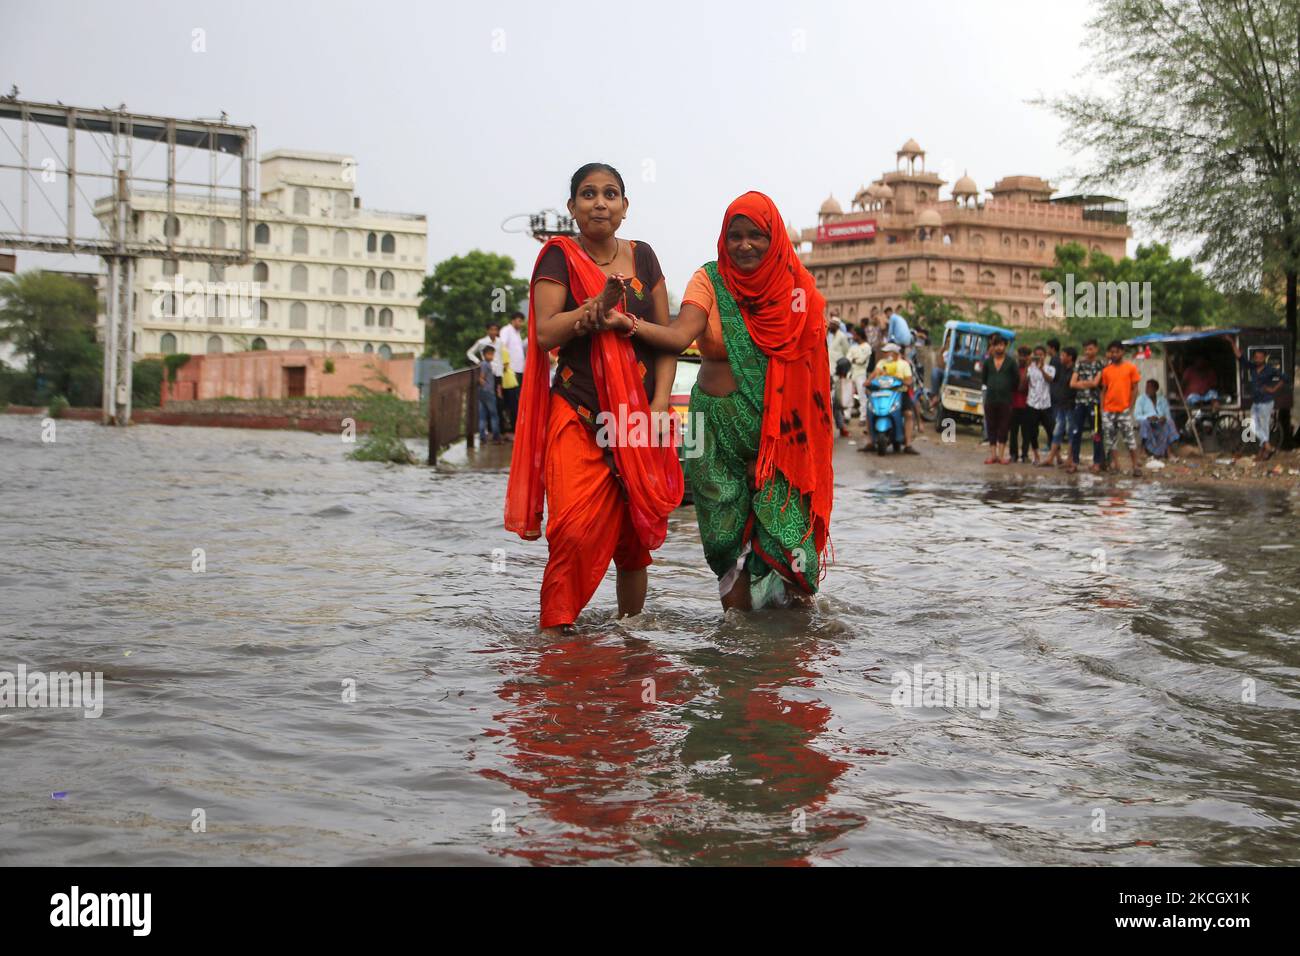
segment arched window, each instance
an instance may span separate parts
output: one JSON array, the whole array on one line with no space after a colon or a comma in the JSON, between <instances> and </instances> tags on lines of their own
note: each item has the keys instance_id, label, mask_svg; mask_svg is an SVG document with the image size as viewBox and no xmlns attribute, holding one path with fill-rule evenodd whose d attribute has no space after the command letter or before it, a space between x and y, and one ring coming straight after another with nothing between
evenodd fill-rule
<instances>
[{"instance_id":1,"label":"arched window","mask_svg":"<svg viewBox=\"0 0 1300 956\"><path fill-rule=\"evenodd\" d=\"M366 289L371 290L375 289L376 285L376 272L372 269L367 271L365 278L365 285Z\"/></svg>"},{"instance_id":2,"label":"arched window","mask_svg":"<svg viewBox=\"0 0 1300 956\"><path fill-rule=\"evenodd\" d=\"M259 336L254 339L251 344L251 350L256 351L260 351L267 350L268 347L265 339Z\"/></svg>"},{"instance_id":3,"label":"arched window","mask_svg":"<svg viewBox=\"0 0 1300 956\"><path fill-rule=\"evenodd\" d=\"M210 222L210 245L214 248L222 249L226 247L226 226L224 220L218 219L212 219Z\"/></svg>"},{"instance_id":4,"label":"arched window","mask_svg":"<svg viewBox=\"0 0 1300 956\"><path fill-rule=\"evenodd\" d=\"M896 282L901 282L906 281L907 275L907 271L906 267L899 267L896 271L895 276Z\"/></svg>"},{"instance_id":5,"label":"arched window","mask_svg":"<svg viewBox=\"0 0 1300 956\"><path fill-rule=\"evenodd\" d=\"M393 273L386 270L380 275L380 291L390 291L394 290L395 284Z\"/></svg>"},{"instance_id":6,"label":"arched window","mask_svg":"<svg viewBox=\"0 0 1300 956\"><path fill-rule=\"evenodd\" d=\"M300 264L294 266L291 271L291 291L307 291L308 287L308 271L306 266Z\"/></svg>"},{"instance_id":7,"label":"arched window","mask_svg":"<svg viewBox=\"0 0 1300 956\"><path fill-rule=\"evenodd\" d=\"M373 354L374 350L373 344L367 342L363 349L363 353L368 354Z\"/></svg>"},{"instance_id":8,"label":"arched window","mask_svg":"<svg viewBox=\"0 0 1300 956\"><path fill-rule=\"evenodd\" d=\"M336 294L346 294L347 288L347 273L345 269L341 268L335 268L332 274L332 291Z\"/></svg>"},{"instance_id":9,"label":"arched window","mask_svg":"<svg viewBox=\"0 0 1300 956\"><path fill-rule=\"evenodd\" d=\"M380 346L378 352L380 357L386 360L392 358L392 350L386 343Z\"/></svg>"},{"instance_id":10,"label":"arched window","mask_svg":"<svg viewBox=\"0 0 1300 956\"><path fill-rule=\"evenodd\" d=\"M839 287L843 285L843 273L839 270L835 270L831 276L831 283L832 287Z\"/></svg>"},{"instance_id":11,"label":"arched window","mask_svg":"<svg viewBox=\"0 0 1300 956\"><path fill-rule=\"evenodd\" d=\"M178 300L175 293L165 293L159 297L159 304L158 306L160 318L175 318L179 317Z\"/></svg>"},{"instance_id":12,"label":"arched window","mask_svg":"<svg viewBox=\"0 0 1300 956\"><path fill-rule=\"evenodd\" d=\"M295 215L309 215L309 196L307 188L299 187L294 190L293 199L293 211Z\"/></svg>"},{"instance_id":13,"label":"arched window","mask_svg":"<svg viewBox=\"0 0 1300 956\"><path fill-rule=\"evenodd\" d=\"M291 350L301 350L305 349L305 343L300 339L293 339L290 343L288 347Z\"/></svg>"},{"instance_id":14,"label":"arched window","mask_svg":"<svg viewBox=\"0 0 1300 956\"><path fill-rule=\"evenodd\" d=\"M863 271L863 280L864 284L873 284L876 280L876 272L874 268L869 268Z\"/></svg>"},{"instance_id":15,"label":"arched window","mask_svg":"<svg viewBox=\"0 0 1300 956\"><path fill-rule=\"evenodd\" d=\"M174 334L167 332L162 335L160 341L160 350L161 354L168 355L176 354L177 348L177 340Z\"/></svg>"},{"instance_id":16,"label":"arched window","mask_svg":"<svg viewBox=\"0 0 1300 956\"><path fill-rule=\"evenodd\" d=\"M983 284L994 284L995 280L995 274L990 270L983 270L980 274L980 282Z\"/></svg>"},{"instance_id":17,"label":"arched window","mask_svg":"<svg viewBox=\"0 0 1300 956\"><path fill-rule=\"evenodd\" d=\"M385 307L380 310L379 315L379 327L384 328L391 328L393 325L393 317L391 309Z\"/></svg>"},{"instance_id":18,"label":"arched window","mask_svg":"<svg viewBox=\"0 0 1300 956\"><path fill-rule=\"evenodd\" d=\"M269 268L267 264L261 261L255 263L253 275L254 281L261 282L269 282Z\"/></svg>"},{"instance_id":19,"label":"arched window","mask_svg":"<svg viewBox=\"0 0 1300 956\"><path fill-rule=\"evenodd\" d=\"M305 304L301 302L296 302L291 305L290 316L290 329L307 329L307 308Z\"/></svg>"},{"instance_id":20,"label":"arched window","mask_svg":"<svg viewBox=\"0 0 1300 956\"><path fill-rule=\"evenodd\" d=\"M260 245L265 244L269 244L270 240L270 232L269 225L265 223L258 223L255 228L255 243Z\"/></svg>"},{"instance_id":21,"label":"arched window","mask_svg":"<svg viewBox=\"0 0 1300 956\"><path fill-rule=\"evenodd\" d=\"M366 307L364 314L364 325L368 327L373 327L375 324L375 309L372 307Z\"/></svg>"},{"instance_id":22,"label":"arched window","mask_svg":"<svg viewBox=\"0 0 1300 956\"><path fill-rule=\"evenodd\" d=\"M223 343L221 337L217 335L212 335L207 339L206 348L207 354L219 354L223 352Z\"/></svg>"},{"instance_id":23,"label":"arched window","mask_svg":"<svg viewBox=\"0 0 1300 956\"><path fill-rule=\"evenodd\" d=\"M1012 286L1022 286L1024 283L1023 273L1019 271L1014 271L1012 278Z\"/></svg>"},{"instance_id":24,"label":"arched window","mask_svg":"<svg viewBox=\"0 0 1300 956\"><path fill-rule=\"evenodd\" d=\"M335 341L330 348L330 352L339 354L347 352L344 344L340 341Z\"/></svg>"},{"instance_id":25,"label":"arched window","mask_svg":"<svg viewBox=\"0 0 1300 956\"><path fill-rule=\"evenodd\" d=\"M952 281L955 283L960 283L964 282L964 270L960 268L954 268L952 274Z\"/></svg>"},{"instance_id":26,"label":"arched window","mask_svg":"<svg viewBox=\"0 0 1300 956\"><path fill-rule=\"evenodd\" d=\"M346 217L349 213L351 208L351 197L349 192L345 191L336 191L334 194L334 215L338 218Z\"/></svg>"},{"instance_id":27,"label":"arched window","mask_svg":"<svg viewBox=\"0 0 1300 956\"><path fill-rule=\"evenodd\" d=\"M308 251L308 234L306 228L301 226L294 227L292 235L292 251L296 254L300 253L305 255Z\"/></svg>"},{"instance_id":28,"label":"arched window","mask_svg":"<svg viewBox=\"0 0 1300 956\"><path fill-rule=\"evenodd\" d=\"M346 314L343 305L334 304L330 310L330 329L336 331L346 331Z\"/></svg>"},{"instance_id":29,"label":"arched window","mask_svg":"<svg viewBox=\"0 0 1300 956\"><path fill-rule=\"evenodd\" d=\"M336 230L333 239L333 254L337 257L346 257L349 252L349 238L347 232L343 230Z\"/></svg>"},{"instance_id":30,"label":"arched window","mask_svg":"<svg viewBox=\"0 0 1300 956\"><path fill-rule=\"evenodd\" d=\"M860 282L861 278L860 272L854 268L849 275L849 285L856 285Z\"/></svg>"},{"instance_id":31,"label":"arched window","mask_svg":"<svg viewBox=\"0 0 1300 956\"><path fill-rule=\"evenodd\" d=\"M374 232L370 232L367 237L366 246L366 251L372 253L377 251L377 237Z\"/></svg>"},{"instance_id":32,"label":"arched window","mask_svg":"<svg viewBox=\"0 0 1300 956\"><path fill-rule=\"evenodd\" d=\"M1020 309L1016 308L1012 310L1012 323L1018 323L1020 316Z\"/></svg>"},{"instance_id":33,"label":"arched window","mask_svg":"<svg viewBox=\"0 0 1300 956\"><path fill-rule=\"evenodd\" d=\"M175 238L179 236L180 232L180 222L177 216L166 217L164 224L164 238Z\"/></svg>"},{"instance_id":34,"label":"arched window","mask_svg":"<svg viewBox=\"0 0 1300 956\"><path fill-rule=\"evenodd\" d=\"M393 235L387 233L383 235L381 242L381 252L384 253L390 254L395 252L395 239Z\"/></svg>"},{"instance_id":35,"label":"arched window","mask_svg":"<svg viewBox=\"0 0 1300 956\"><path fill-rule=\"evenodd\" d=\"M1028 239L1022 237L1019 242L1020 248L1022 249L1026 249L1030 248L1030 244Z\"/></svg>"},{"instance_id":36,"label":"arched window","mask_svg":"<svg viewBox=\"0 0 1300 956\"><path fill-rule=\"evenodd\" d=\"M259 323L262 325L269 325L269 304L264 300L259 299Z\"/></svg>"}]
</instances>

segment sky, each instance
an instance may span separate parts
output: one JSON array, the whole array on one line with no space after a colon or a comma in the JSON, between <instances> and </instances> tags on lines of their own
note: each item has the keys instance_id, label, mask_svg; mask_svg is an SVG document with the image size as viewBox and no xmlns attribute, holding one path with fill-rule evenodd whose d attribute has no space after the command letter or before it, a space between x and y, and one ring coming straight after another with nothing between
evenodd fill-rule
<instances>
[{"instance_id":1,"label":"sky","mask_svg":"<svg viewBox=\"0 0 1300 956\"><path fill-rule=\"evenodd\" d=\"M1060 145L1060 121L1028 101L1077 87L1087 63L1082 44L1092 5L1087 0L858 2L498 2L453 3L406 0L91 2L0 0L0 88L18 84L23 98L195 118L227 113L231 122L257 126L259 149L293 148L355 155L358 193L368 208L427 214L429 264L478 248L512 256L518 275L529 275L538 247L515 217L548 208L564 209L571 173L586 161L610 162L624 174L631 208L619 235L648 242L658 252L671 292L679 296L694 269L715 256L721 216L731 199L750 188L767 192L795 227L813 227L820 203L832 192L846 208L857 189L895 166L895 151L911 136L927 151L927 166L951 182L968 171L983 191L1005 174L1039 174L1068 193L1087 144ZM95 269L96 261L56 255L40 266ZM19 252L19 268L38 264L34 254Z\"/></svg>"}]
</instances>

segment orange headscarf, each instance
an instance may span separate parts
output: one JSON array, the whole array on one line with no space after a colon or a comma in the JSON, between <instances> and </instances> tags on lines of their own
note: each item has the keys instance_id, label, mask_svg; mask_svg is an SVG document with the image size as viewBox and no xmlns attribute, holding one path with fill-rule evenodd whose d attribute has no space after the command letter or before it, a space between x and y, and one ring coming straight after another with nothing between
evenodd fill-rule
<instances>
[{"instance_id":1,"label":"orange headscarf","mask_svg":"<svg viewBox=\"0 0 1300 956\"><path fill-rule=\"evenodd\" d=\"M826 343L825 302L809 272L798 259L779 212L770 197L752 190L733 201L727 209L718 241L718 269L725 286L739 306L751 337L768 359L756 481L761 486L778 469L800 494L811 496L810 532L819 555L825 550L832 504L833 480L832 462L833 432L829 363ZM746 216L770 237L770 245L757 270L747 274L737 269L726 251L727 228L736 216Z\"/></svg>"},{"instance_id":2,"label":"orange headscarf","mask_svg":"<svg viewBox=\"0 0 1300 956\"><path fill-rule=\"evenodd\" d=\"M550 397L549 366L537 336L534 296L530 295L528 326L528 354L520 404L505 505L504 526L529 541L539 537L544 500L543 465ZM674 444L630 445L615 443L611 449L626 492L633 524L642 545L652 551L661 546L666 536L667 517L681 502L685 485ZM610 331L591 333L591 367L601 410L626 418L649 414L649 405L634 349L626 336ZM566 258L572 296L579 303L601 292L607 277L572 237L553 237L543 245L538 261L554 246L558 246Z\"/></svg>"}]
</instances>

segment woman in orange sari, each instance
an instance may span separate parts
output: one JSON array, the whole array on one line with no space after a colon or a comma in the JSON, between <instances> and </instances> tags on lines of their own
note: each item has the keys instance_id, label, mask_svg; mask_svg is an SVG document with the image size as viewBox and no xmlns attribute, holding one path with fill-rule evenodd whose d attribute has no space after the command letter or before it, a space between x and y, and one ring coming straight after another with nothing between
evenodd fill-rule
<instances>
[{"instance_id":1,"label":"woman in orange sari","mask_svg":"<svg viewBox=\"0 0 1300 956\"><path fill-rule=\"evenodd\" d=\"M690 402L691 427L702 429L686 459L705 557L717 576L723 608L748 609L808 602L818 588L828 544L832 493L832 427L824 299L796 254L779 213L770 197L749 191L727 208L717 244L718 258L699 269L687 285L678 317L671 326L635 326L618 311L606 314L605 327L626 331L674 355L697 339L703 362Z\"/></svg>"},{"instance_id":2,"label":"woman in orange sari","mask_svg":"<svg viewBox=\"0 0 1300 956\"><path fill-rule=\"evenodd\" d=\"M645 340L603 329L604 314L617 307L633 328L668 323L668 299L659 263L649 245L616 237L628 206L623 180L615 168L595 162L582 167L572 176L568 209L581 231L579 237L553 237L542 247L531 280L527 368L545 369L547 352L559 349L553 386L544 375L525 375L506 501L505 526L528 541L540 537L544 498L549 556L541 588L541 628L570 626L596 591L612 560L616 565L619 616L638 614L644 605L650 552L663 544L668 514L682 501L683 479L673 446L646 427L655 413L668 413L677 354L658 354ZM641 420L642 428L623 429L617 424Z\"/></svg>"}]
</instances>

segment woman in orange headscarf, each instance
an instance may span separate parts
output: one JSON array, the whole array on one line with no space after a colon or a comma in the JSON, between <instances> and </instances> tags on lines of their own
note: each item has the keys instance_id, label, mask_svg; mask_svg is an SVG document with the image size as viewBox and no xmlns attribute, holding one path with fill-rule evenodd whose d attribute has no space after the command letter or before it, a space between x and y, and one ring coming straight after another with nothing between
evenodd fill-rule
<instances>
[{"instance_id":1,"label":"woman in orange headscarf","mask_svg":"<svg viewBox=\"0 0 1300 956\"><path fill-rule=\"evenodd\" d=\"M817 590L828 542L832 494L832 427L824 300L794 250L780 215L770 197L749 191L727 208L717 246L719 258L698 270L688 284L677 320L669 327L638 326L633 334L658 348L675 354L697 339L703 362L690 402L691 428L701 428L685 458L706 559L717 575L723 607L746 609L805 601ZM615 310L604 317L605 327L626 331L632 323Z\"/></svg>"},{"instance_id":2,"label":"woman in orange headscarf","mask_svg":"<svg viewBox=\"0 0 1300 956\"><path fill-rule=\"evenodd\" d=\"M664 542L668 514L681 502L683 476L672 443L645 428L622 429L619 424L668 414L676 354L658 354L645 340L601 329L604 312L617 306L629 323L645 326L668 323L667 295L657 257L648 245L615 236L629 206L622 178L612 166L592 162L572 176L569 208L581 235L553 237L543 247L534 269L530 298L527 369L546 369L546 352L559 350L553 386L545 374L525 374L505 509L505 526L529 541L540 537L544 498L549 556L541 588L541 627L570 626L596 591L612 559L616 568L619 615L639 614L644 604L650 553Z\"/></svg>"}]
</instances>

